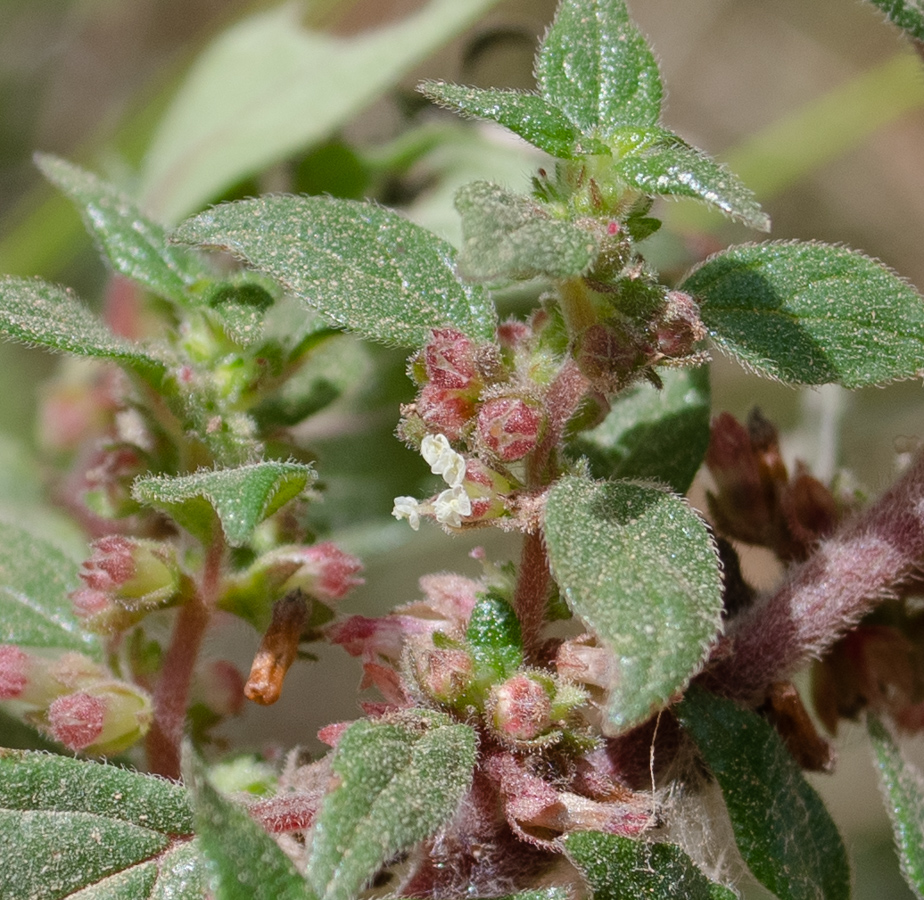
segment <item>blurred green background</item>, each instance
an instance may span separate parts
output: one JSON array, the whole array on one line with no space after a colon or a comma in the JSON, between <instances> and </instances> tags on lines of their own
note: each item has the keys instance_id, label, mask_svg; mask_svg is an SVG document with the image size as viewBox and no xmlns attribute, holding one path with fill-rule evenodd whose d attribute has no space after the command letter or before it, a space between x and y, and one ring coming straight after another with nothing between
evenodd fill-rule
<instances>
[{"instance_id":1,"label":"blurred green background","mask_svg":"<svg viewBox=\"0 0 924 900\"><path fill-rule=\"evenodd\" d=\"M407 38L364 52L367 29L394 25L425 5L411 0L328 0L287 6L235 0L0 0L0 271L42 277L72 285L88 303L99 303L107 276L74 212L42 182L30 159L35 149L60 154L121 182L159 215L178 218L212 200L268 190L291 189L376 197L403 206L418 220L454 239L453 189L479 176L522 190L541 156L490 129L459 128L448 116L423 108L411 90L420 77L529 89L535 43L555 11L553 0L505 0L452 38L430 23L428 59L415 60ZM659 56L667 92L666 123L688 140L724 160L753 188L773 219L773 237L843 243L877 257L924 289L924 64L874 8L855 0L630 0L631 10ZM847 394L835 388L802 393L755 378L718 359L713 368L714 405L743 417L755 403L784 429L787 459L803 458L824 478L845 466L873 494L881 488L924 433L919 382ZM840 741L842 762L835 778L815 779L844 830L853 856L857 899L910 897L897 872L862 733L848 729ZM339 652L323 652L323 667L307 665L294 673L282 703L272 709L249 709L227 734L284 746L310 741L317 727L335 718L351 718L358 667ZM433 529L408 542L403 532L371 557L366 586L347 602L346 612L373 612L414 598L417 575L446 567L476 573L464 550L478 542L450 541ZM650 256L671 277L727 242L761 239L683 202L663 206L666 233L651 243ZM4 345L0 350L0 438L32 442L37 385L56 363L41 353ZM250 40L253 54L229 70L181 116L176 92L191 91L190 68L230 29ZM302 42L307 27L322 27L337 40L320 50L344 66L338 82L313 85ZM415 464L396 441L386 460L357 459L346 490L356 493L394 462L400 477ZM208 186L208 168L222 154L230 157L231 181ZM245 660L254 636L231 625L216 641L237 643ZM268 91L276 104L234 105L252 88ZM184 168L201 190L190 208L179 173ZM770 584L774 574L757 559L746 561L757 579ZM485 0L456 0L455 7L475 17ZM273 26L262 52L255 36L260 21ZM279 65L277 90L258 61ZM350 97L342 121L336 118L340 90ZM515 553L514 541L492 547L495 554ZM406 62L392 72L386 59L402 53Z\"/></svg>"}]
</instances>

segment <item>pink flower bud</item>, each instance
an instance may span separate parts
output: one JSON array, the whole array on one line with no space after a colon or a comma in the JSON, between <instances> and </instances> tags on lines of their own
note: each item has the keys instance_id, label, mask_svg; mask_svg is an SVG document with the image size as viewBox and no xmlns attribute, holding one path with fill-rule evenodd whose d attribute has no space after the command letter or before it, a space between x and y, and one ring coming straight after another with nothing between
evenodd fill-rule
<instances>
[{"instance_id":1,"label":"pink flower bud","mask_svg":"<svg viewBox=\"0 0 924 900\"><path fill-rule=\"evenodd\" d=\"M106 681L58 698L51 703L44 718L44 726L50 735L69 749L102 755L108 755L121 752L145 735L152 718L150 698L134 686L114 681Z\"/></svg>"},{"instance_id":2,"label":"pink flower bud","mask_svg":"<svg viewBox=\"0 0 924 900\"><path fill-rule=\"evenodd\" d=\"M350 655L373 659L380 657L396 662L400 657L406 639L412 635L430 635L440 625L439 621L427 621L412 616L398 615L390 615L378 618L355 616L333 624L326 629L327 638L333 643L341 645Z\"/></svg>"},{"instance_id":3,"label":"pink flower bud","mask_svg":"<svg viewBox=\"0 0 924 900\"><path fill-rule=\"evenodd\" d=\"M593 639L587 636L582 636L577 638L563 641L557 652L555 662L556 670L561 677L569 681L604 688L612 687L615 679L615 661L611 652L592 643Z\"/></svg>"},{"instance_id":4,"label":"pink flower bud","mask_svg":"<svg viewBox=\"0 0 924 900\"><path fill-rule=\"evenodd\" d=\"M457 390L469 389L477 376L475 361L475 344L463 333L453 328L433 329L431 341L424 347L423 353L427 375L431 384L439 388Z\"/></svg>"},{"instance_id":5,"label":"pink flower bud","mask_svg":"<svg viewBox=\"0 0 924 900\"><path fill-rule=\"evenodd\" d=\"M20 696L27 685L31 660L28 654L15 645L0 645L0 700L16 699Z\"/></svg>"},{"instance_id":6,"label":"pink flower bud","mask_svg":"<svg viewBox=\"0 0 924 900\"><path fill-rule=\"evenodd\" d=\"M469 521L480 521L502 517L507 514L507 506L503 497L513 491L514 487L511 481L486 465L478 457L473 457L468 460L463 486L471 502L471 511L468 517Z\"/></svg>"},{"instance_id":7,"label":"pink flower bud","mask_svg":"<svg viewBox=\"0 0 924 900\"><path fill-rule=\"evenodd\" d=\"M522 674L514 676L493 689L490 704L492 708L492 725L504 737L517 741L528 741L537 737L551 727L551 699L547 690L540 684L526 675Z\"/></svg>"},{"instance_id":8,"label":"pink flower bud","mask_svg":"<svg viewBox=\"0 0 924 900\"><path fill-rule=\"evenodd\" d=\"M467 423L475 415L475 406L473 400L457 391L440 387L432 383L423 386L417 400L416 408L419 415L431 431L443 434L451 441L459 440Z\"/></svg>"},{"instance_id":9,"label":"pink flower bud","mask_svg":"<svg viewBox=\"0 0 924 900\"><path fill-rule=\"evenodd\" d=\"M83 691L57 698L50 706L47 714L48 728L53 738L66 746L69 750L82 750L95 742L102 733L106 709L104 701Z\"/></svg>"},{"instance_id":10,"label":"pink flower bud","mask_svg":"<svg viewBox=\"0 0 924 900\"><path fill-rule=\"evenodd\" d=\"M363 584L364 580L356 574L362 570L362 563L358 558L344 552L331 542L325 542L308 547L302 548L298 551L298 557L302 562L300 569L286 584L286 591L299 586L307 592L324 600L338 600L345 596L353 587Z\"/></svg>"},{"instance_id":11,"label":"pink flower bud","mask_svg":"<svg viewBox=\"0 0 924 900\"><path fill-rule=\"evenodd\" d=\"M477 425L479 438L483 445L498 458L507 462L521 459L533 450L539 442L543 419L541 412L533 406L518 398L497 398L486 402L479 412Z\"/></svg>"},{"instance_id":12,"label":"pink flower bud","mask_svg":"<svg viewBox=\"0 0 924 900\"><path fill-rule=\"evenodd\" d=\"M422 690L437 702L450 704L462 697L471 680L473 672L473 662L468 653L459 649L438 649L423 652L416 659L417 680Z\"/></svg>"}]
</instances>

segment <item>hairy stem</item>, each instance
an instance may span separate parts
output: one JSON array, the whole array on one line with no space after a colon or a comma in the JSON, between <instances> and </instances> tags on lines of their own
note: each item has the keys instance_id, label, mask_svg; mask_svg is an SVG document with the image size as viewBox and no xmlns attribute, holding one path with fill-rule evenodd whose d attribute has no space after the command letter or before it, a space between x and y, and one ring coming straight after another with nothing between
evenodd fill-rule
<instances>
[{"instance_id":1,"label":"hairy stem","mask_svg":"<svg viewBox=\"0 0 924 900\"><path fill-rule=\"evenodd\" d=\"M514 596L514 608L519 619L525 652L528 658L538 647L539 639L546 612L550 578L549 564L541 531L525 534L521 556L519 573Z\"/></svg>"},{"instance_id":2,"label":"hairy stem","mask_svg":"<svg viewBox=\"0 0 924 900\"><path fill-rule=\"evenodd\" d=\"M707 680L726 694L750 701L759 700L771 682L785 679L811 659L820 657L847 631L880 602L898 595L903 581L918 570L924 557L924 454L922 450L904 475L871 506L847 522L803 564L794 570L782 587L761 605L734 622L730 634L719 644L713 658L718 661L704 674Z\"/></svg>"},{"instance_id":3,"label":"hairy stem","mask_svg":"<svg viewBox=\"0 0 924 900\"><path fill-rule=\"evenodd\" d=\"M209 549L206 558L200 587L180 609L175 622L170 645L164 658L161 673L154 692L153 703L153 720L146 742L149 769L154 773L175 779L180 777L180 750L193 672L215 603L220 584L221 570L224 553L224 541L218 538Z\"/></svg>"}]
</instances>

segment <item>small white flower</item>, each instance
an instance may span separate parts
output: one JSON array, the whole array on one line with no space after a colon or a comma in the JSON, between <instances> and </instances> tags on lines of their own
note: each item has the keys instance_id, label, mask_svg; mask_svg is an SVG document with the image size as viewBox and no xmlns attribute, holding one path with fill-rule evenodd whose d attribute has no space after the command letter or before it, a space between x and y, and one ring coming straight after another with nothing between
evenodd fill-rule
<instances>
[{"instance_id":1,"label":"small white flower","mask_svg":"<svg viewBox=\"0 0 924 900\"><path fill-rule=\"evenodd\" d=\"M447 438L441 434L425 436L421 443L420 452L424 459L430 466L433 473L442 476L445 482L452 488L460 487L465 477L466 467L465 457L453 450Z\"/></svg>"},{"instance_id":2,"label":"small white flower","mask_svg":"<svg viewBox=\"0 0 924 900\"><path fill-rule=\"evenodd\" d=\"M411 528L415 531L419 530L420 520L420 505L415 498L407 496L395 497L392 515L397 519L407 519Z\"/></svg>"},{"instance_id":3,"label":"small white flower","mask_svg":"<svg viewBox=\"0 0 924 900\"><path fill-rule=\"evenodd\" d=\"M435 499L433 506L435 517L439 523L456 528L461 527L461 518L471 514L472 510L471 500L462 486L458 485L442 492Z\"/></svg>"}]
</instances>

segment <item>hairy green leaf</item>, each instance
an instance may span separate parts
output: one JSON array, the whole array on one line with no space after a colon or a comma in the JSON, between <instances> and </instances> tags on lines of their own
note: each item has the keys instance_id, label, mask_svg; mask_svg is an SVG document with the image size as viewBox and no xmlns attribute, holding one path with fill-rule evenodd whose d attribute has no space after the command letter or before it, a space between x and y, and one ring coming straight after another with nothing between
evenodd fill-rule
<instances>
[{"instance_id":1,"label":"hairy green leaf","mask_svg":"<svg viewBox=\"0 0 924 900\"><path fill-rule=\"evenodd\" d=\"M610 150L605 144L584 135L559 108L537 95L507 90L474 88L435 81L426 81L419 86L419 90L430 99L442 106L470 116L497 122L536 147L557 158L570 159L589 154L609 154Z\"/></svg>"},{"instance_id":2,"label":"hairy green leaf","mask_svg":"<svg viewBox=\"0 0 924 900\"><path fill-rule=\"evenodd\" d=\"M190 749L184 750L184 777L194 801L196 831L211 874L210 886L216 900L312 900L313 895L307 883L267 832L250 817L244 808L223 797L208 781L203 764Z\"/></svg>"},{"instance_id":3,"label":"hairy green leaf","mask_svg":"<svg viewBox=\"0 0 924 900\"><path fill-rule=\"evenodd\" d=\"M816 243L772 242L737 246L714 256L692 271L681 287L699 300L703 320L718 346L758 372L795 384L837 383L854 388L914 377L924 372L924 298L911 286L879 262L842 247Z\"/></svg>"},{"instance_id":4,"label":"hairy green leaf","mask_svg":"<svg viewBox=\"0 0 924 900\"><path fill-rule=\"evenodd\" d=\"M477 666L492 682L509 678L523 662L523 650L520 623L511 605L502 597L489 594L478 600L472 612L466 632L466 641Z\"/></svg>"},{"instance_id":5,"label":"hairy green leaf","mask_svg":"<svg viewBox=\"0 0 924 900\"><path fill-rule=\"evenodd\" d=\"M0 335L24 344L41 346L51 350L67 352L82 356L112 360L135 369L150 378L158 379L164 370L164 363L149 349L113 334L100 320L81 304L71 291L37 279L27 279L7 276L0 279Z\"/></svg>"},{"instance_id":6,"label":"hairy green leaf","mask_svg":"<svg viewBox=\"0 0 924 900\"><path fill-rule=\"evenodd\" d=\"M402 21L346 39L304 30L299 20L300 8L285 4L242 20L220 35L198 59L156 132L143 165L141 196L147 207L169 222L184 217L241 180L333 134L447 40L477 20L497 0L431 0L422 9Z\"/></svg>"},{"instance_id":7,"label":"hairy green leaf","mask_svg":"<svg viewBox=\"0 0 924 900\"><path fill-rule=\"evenodd\" d=\"M919 41L924 41L924 3L920 0L870 0L886 14L893 23L913 38Z\"/></svg>"},{"instance_id":8,"label":"hairy green leaf","mask_svg":"<svg viewBox=\"0 0 924 900\"><path fill-rule=\"evenodd\" d=\"M210 275L186 249L168 245L164 228L146 217L129 197L113 186L94 175L62 159L46 154L36 154L36 163L46 177L67 195L77 206L88 230L114 271L135 281L159 296L183 304L187 286Z\"/></svg>"},{"instance_id":9,"label":"hairy green leaf","mask_svg":"<svg viewBox=\"0 0 924 900\"><path fill-rule=\"evenodd\" d=\"M315 826L308 867L309 879L320 900L350 900L383 863L400 851L432 835L451 818L470 785L475 762L476 740L474 731L468 725L454 724L446 715L424 712L391 721L359 720L342 735L332 765L341 782L325 800Z\"/></svg>"},{"instance_id":10,"label":"hairy green leaf","mask_svg":"<svg viewBox=\"0 0 924 900\"><path fill-rule=\"evenodd\" d=\"M485 282L509 279L526 279L539 276L566 278L578 275L586 271L594 261L599 249L599 241L596 235L568 221L554 219L534 201L528 197L510 192L497 185L484 182L474 182L460 189L455 196L455 205L462 218L463 243L458 260L459 271L468 281Z\"/></svg>"},{"instance_id":11,"label":"hairy green leaf","mask_svg":"<svg viewBox=\"0 0 924 900\"><path fill-rule=\"evenodd\" d=\"M753 194L733 173L703 152L686 144L678 136L662 129L644 129L643 149L624 154L614 164L613 171L633 187L649 195L690 197L704 202L732 218L760 231L770 231L770 219L761 209ZM639 140L638 129L624 129L634 142ZM614 143L621 143L622 132L613 136Z\"/></svg>"},{"instance_id":12,"label":"hairy green leaf","mask_svg":"<svg viewBox=\"0 0 924 900\"><path fill-rule=\"evenodd\" d=\"M917 897L924 898L924 781L917 769L904 759L898 746L880 721L872 715L868 715L867 723L887 810L891 821L902 873Z\"/></svg>"},{"instance_id":13,"label":"hairy green leaf","mask_svg":"<svg viewBox=\"0 0 924 900\"><path fill-rule=\"evenodd\" d=\"M702 756L722 790L740 852L755 877L782 900L847 900L850 894L850 875L845 849L835 825L816 792L811 787L775 730L765 719L727 699L721 698L699 689L691 689L676 710L682 724L695 741Z\"/></svg>"},{"instance_id":14,"label":"hairy green leaf","mask_svg":"<svg viewBox=\"0 0 924 900\"><path fill-rule=\"evenodd\" d=\"M709 442L710 404L709 370L707 366L660 370L664 388L659 390L649 383L640 383L625 391L614 404L605 420L593 429L579 434L567 448L571 457L586 456L594 477L651 480L662 482L678 493L686 494L704 457Z\"/></svg>"},{"instance_id":15,"label":"hairy green leaf","mask_svg":"<svg viewBox=\"0 0 924 900\"><path fill-rule=\"evenodd\" d=\"M84 632L72 609L68 594L79 586L78 565L60 550L29 532L0 519L0 642L35 648L77 650L95 658L101 657L102 649L97 638Z\"/></svg>"},{"instance_id":16,"label":"hairy green leaf","mask_svg":"<svg viewBox=\"0 0 924 900\"><path fill-rule=\"evenodd\" d=\"M610 834L589 831L572 833L561 838L567 855L588 881L594 900L619 900L630 897L657 900L734 900L738 896L734 890L709 880L680 847L669 843L652 843Z\"/></svg>"},{"instance_id":17,"label":"hairy green leaf","mask_svg":"<svg viewBox=\"0 0 924 900\"><path fill-rule=\"evenodd\" d=\"M561 109L585 135L606 141L616 129L625 125L655 125L659 119L662 99L662 86L656 61L644 38L631 20L624 0L563 0L537 57L536 72L541 95L551 104Z\"/></svg>"},{"instance_id":18,"label":"hairy green leaf","mask_svg":"<svg viewBox=\"0 0 924 900\"><path fill-rule=\"evenodd\" d=\"M545 517L545 535L552 572L569 605L612 652L616 669L605 712L604 729L610 733L622 732L645 720L688 683L721 628L722 587L716 550L702 520L678 497L649 484L630 482L595 482L575 475L560 479L549 492Z\"/></svg>"},{"instance_id":19,"label":"hairy green leaf","mask_svg":"<svg viewBox=\"0 0 924 900\"><path fill-rule=\"evenodd\" d=\"M0 750L0 851L5 863L0 869L0 896L44 900L72 897L82 900L135 900L138 896L182 900L200 900L204 888L197 856L186 854L181 878L177 872L172 857L188 846L192 829L192 814L185 789L173 783L111 766L41 753Z\"/></svg>"},{"instance_id":20,"label":"hairy green leaf","mask_svg":"<svg viewBox=\"0 0 924 900\"><path fill-rule=\"evenodd\" d=\"M316 474L310 466L292 462L266 461L228 469L206 470L183 476L147 476L136 479L132 492L137 501L165 512L194 535L207 542L219 523L229 544L236 547L246 543L258 524L305 490L316 478Z\"/></svg>"},{"instance_id":21,"label":"hairy green leaf","mask_svg":"<svg viewBox=\"0 0 924 900\"><path fill-rule=\"evenodd\" d=\"M411 347L426 344L432 328L453 325L475 339L492 340L497 319L491 301L482 289L463 285L454 272L454 249L431 233L387 209L370 204L325 197L273 196L220 205L183 223L174 235L181 241L220 247L246 259L253 267L278 280L297 297L336 324L383 343Z\"/></svg>"}]
</instances>

